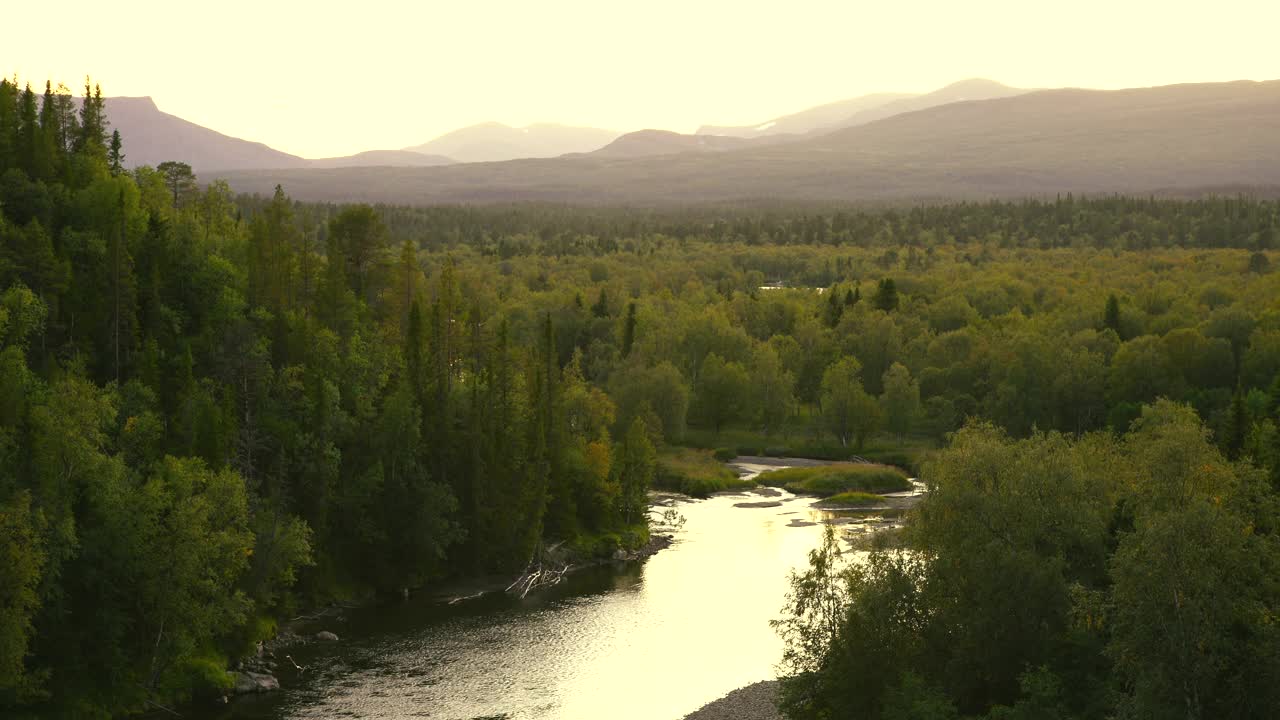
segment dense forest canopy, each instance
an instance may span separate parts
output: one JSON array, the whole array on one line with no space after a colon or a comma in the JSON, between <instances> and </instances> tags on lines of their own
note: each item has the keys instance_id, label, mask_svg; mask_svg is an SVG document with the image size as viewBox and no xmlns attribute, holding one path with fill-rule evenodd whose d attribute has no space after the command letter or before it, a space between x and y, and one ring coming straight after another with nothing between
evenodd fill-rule
<instances>
[{"instance_id":1,"label":"dense forest canopy","mask_svg":"<svg viewBox=\"0 0 1280 720\"><path fill-rule=\"evenodd\" d=\"M647 491L678 444L751 450L808 448L836 458L882 451L914 467L923 449L976 421L959 438L993 445L1152 427L1151 409L1209 428L1197 450L1216 463L1254 462L1261 470L1236 470L1251 489L1280 483L1280 273L1274 270L1280 204L1243 198L1174 201L1125 197L868 209L581 210L550 206L412 208L297 204L279 187L272 197L239 197L175 162L128 171L95 89L76 113L64 88L42 93L2 80L0 97L0 709L18 716L111 716L226 686L226 663L272 632L274 618L329 599L418 586L449 576L518 571L544 544L563 541L595 554L645 542ZM1017 698L1004 684L962 708ZM1275 592L1258 601L1274 619Z\"/></svg>"}]
</instances>

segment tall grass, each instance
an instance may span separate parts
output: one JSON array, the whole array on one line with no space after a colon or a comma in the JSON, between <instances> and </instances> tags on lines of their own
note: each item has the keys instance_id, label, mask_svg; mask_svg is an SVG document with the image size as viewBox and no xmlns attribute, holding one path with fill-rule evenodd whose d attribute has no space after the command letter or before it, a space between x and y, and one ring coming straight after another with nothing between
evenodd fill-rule
<instances>
[{"instance_id":1,"label":"tall grass","mask_svg":"<svg viewBox=\"0 0 1280 720\"><path fill-rule=\"evenodd\" d=\"M899 492L911 489L906 473L895 467L871 464L835 464L818 466L785 468L761 474L756 480L762 484L774 487L781 487L791 492L828 497L846 492L880 493Z\"/></svg>"},{"instance_id":2,"label":"tall grass","mask_svg":"<svg viewBox=\"0 0 1280 720\"><path fill-rule=\"evenodd\" d=\"M754 486L755 482L743 480L732 470L716 459L711 451L687 448L665 448L658 456L654 482L656 488L682 493L695 497L706 497L715 492L746 489Z\"/></svg>"},{"instance_id":3,"label":"tall grass","mask_svg":"<svg viewBox=\"0 0 1280 720\"><path fill-rule=\"evenodd\" d=\"M818 505L830 507L862 507L884 505L885 499L879 495L857 491L850 491L837 494L819 501Z\"/></svg>"}]
</instances>

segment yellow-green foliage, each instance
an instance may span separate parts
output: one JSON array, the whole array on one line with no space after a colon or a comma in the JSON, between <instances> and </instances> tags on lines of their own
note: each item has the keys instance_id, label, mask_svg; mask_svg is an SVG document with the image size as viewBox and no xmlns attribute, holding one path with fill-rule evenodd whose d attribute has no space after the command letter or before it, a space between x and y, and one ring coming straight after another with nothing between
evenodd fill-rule
<instances>
[{"instance_id":1,"label":"yellow-green foliage","mask_svg":"<svg viewBox=\"0 0 1280 720\"><path fill-rule=\"evenodd\" d=\"M743 480L731 469L715 459L712 451L684 448L668 448L659 455L654 485L658 488L679 492L696 497L705 497L715 492L744 489L753 486L752 482Z\"/></svg>"},{"instance_id":2,"label":"yellow-green foliage","mask_svg":"<svg viewBox=\"0 0 1280 720\"><path fill-rule=\"evenodd\" d=\"M821 466L784 468L759 475L760 484L783 488L793 493L817 495L827 497L847 492L880 493L907 491L911 486L905 473L897 468L883 465L867 464L835 464Z\"/></svg>"},{"instance_id":3,"label":"yellow-green foliage","mask_svg":"<svg viewBox=\"0 0 1280 720\"><path fill-rule=\"evenodd\" d=\"M880 505L884 504L885 500L879 495L857 491L850 491L848 492L843 492L821 500L818 504L826 506L837 507Z\"/></svg>"}]
</instances>

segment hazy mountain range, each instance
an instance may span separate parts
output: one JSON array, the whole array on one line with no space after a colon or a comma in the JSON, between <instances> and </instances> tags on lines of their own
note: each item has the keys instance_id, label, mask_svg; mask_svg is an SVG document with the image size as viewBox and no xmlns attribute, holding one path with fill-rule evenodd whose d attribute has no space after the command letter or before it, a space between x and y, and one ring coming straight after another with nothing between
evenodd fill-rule
<instances>
[{"instance_id":1,"label":"hazy mountain range","mask_svg":"<svg viewBox=\"0 0 1280 720\"><path fill-rule=\"evenodd\" d=\"M1068 89L1028 91L974 79L919 96L876 95L825 105L748 128L703 128L691 135L653 129L629 133L551 125L517 128L491 123L468 127L406 150L375 151L348 157L308 160L211 131L161 112L147 98L117 98L108 101L108 118L123 132L130 165L184 159L207 178L224 177L239 191L267 193L279 182L297 199L335 201L353 200L413 203L541 201L602 204L724 203L761 200L834 201L1012 197L1070 192L1142 192L1213 186L1280 186L1280 81L1193 84L1111 91Z\"/></svg>"},{"instance_id":2,"label":"hazy mountain range","mask_svg":"<svg viewBox=\"0 0 1280 720\"><path fill-rule=\"evenodd\" d=\"M747 145L738 139L763 137L769 143L860 123L902 112L961 99L993 97L1023 92L988 80L969 80L923 95L879 93L831 103L775 119L756 127L699 128L698 137L657 130L646 130L625 134L613 130L542 123L516 128L492 121L454 130L427 142L399 150L373 150L342 157L309 159L279 151L262 144L225 135L160 110L150 97L107 98L108 119L123 134L129 166L155 165L166 160L184 160L199 172L252 169L330 168L373 166L422 167L471 162L490 162L589 153L618 157L671 154L680 152L736 149Z\"/></svg>"},{"instance_id":3,"label":"hazy mountain range","mask_svg":"<svg viewBox=\"0 0 1280 720\"><path fill-rule=\"evenodd\" d=\"M1009 87L994 81L983 79L970 79L951 84L935 91L920 95L885 93L877 93L830 103L776 118L756 126L701 126L696 133L700 135L723 135L747 138L764 137L774 135L809 135L864 124L895 115L953 102L1007 97L1024 93L1028 90Z\"/></svg>"}]
</instances>

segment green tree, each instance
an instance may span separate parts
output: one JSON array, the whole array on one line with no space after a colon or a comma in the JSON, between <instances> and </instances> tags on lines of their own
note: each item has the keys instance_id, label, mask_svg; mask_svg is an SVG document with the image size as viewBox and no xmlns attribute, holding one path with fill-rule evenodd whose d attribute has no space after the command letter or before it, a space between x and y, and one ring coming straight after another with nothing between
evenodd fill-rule
<instances>
[{"instance_id":1,"label":"green tree","mask_svg":"<svg viewBox=\"0 0 1280 720\"><path fill-rule=\"evenodd\" d=\"M13 693L20 698L26 696L37 681L27 677L26 659L33 634L35 615L40 606L39 586L43 576L45 557L39 531L39 517L33 513L30 492L20 491L0 504L0 694Z\"/></svg>"},{"instance_id":2,"label":"green tree","mask_svg":"<svg viewBox=\"0 0 1280 720\"><path fill-rule=\"evenodd\" d=\"M1119 302L1115 294L1110 294L1107 299L1104 312L1103 327L1111 330L1119 336L1121 333L1121 318Z\"/></svg>"},{"instance_id":3,"label":"green tree","mask_svg":"<svg viewBox=\"0 0 1280 720\"><path fill-rule=\"evenodd\" d=\"M891 312L897 309L899 304L899 299L895 281L891 278L885 278L879 281L876 293L872 300L874 307L885 312Z\"/></svg>"},{"instance_id":4,"label":"green tree","mask_svg":"<svg viewBox=\"0 0 1280 720\"><path fill-rule=\"evenodd\" d=\"M329 221L329 234L334 246L341 249L340 257L346 264L346 272L356 297L368 303L373 298L373 279L370 273L379 259L386 240L386 229L376 211L368 205L357 205L345 209ZM336 257L331 252L330 261Z\"/></svg>"},{"instance_id":5,"label":"green tree","mask_svg":"<svg viewBox=\"0 0 1280 720\"><path fill-rule=\"evenodd\" d=\"M196 190L195 176L190 165L179 161L163 161L155 168L164 179L166 185L172 196L172 208L177 209L181 208L187 196Z\"/></svg>"},{"instance_id":6,"label":"green tree","mask_svg":"<svg viewBox=\"0 0 1280 720\"><path fill-rule=\"evenodd\" d=\"M861 450L866 438L879 428L882 417L879 403L863 389L860 379L861 367L855 358L845 357L828 367L822 378L821 411L828 430L833 433L843 446L848 446L851 441L856 441L856 449Z\"/></svg>"},{"instance_id":7,"label":"green tree","mask_svg":"<svg viewBox=\"0 0 1280 720\"><path fill-rule=\"evenodd\" d=\"M907 434L913 430L918 420L921 410L920 396L918 383L912 378L908 369L900 363L894 363L884 375L883 384L884 390L881 401L886 429L900 436Z\"/></svg>"},{"instance_id":8,"label":"green tree","mask_svg":"<svg viewBox=\"0 0 1280 720\"><path fill-rule=\"evenodd\" d=\"M634 418L629 425L618 453L618 474L620 513L625 523L632 524L645 516L645 511L648 501L648 490L652 482L655 464L655 450L649 440L649 432L645 427L642 419Z\"/></svg>"},{"instance_id":9,"label":"green tree","mask_svg":"<svg viewBox=\"0 0 1280 720\"><path fill-rule=\"evenodd\" d=\"M747 384L755 392L753 405L760 426L767 436L775 434L790 415L795 401L794 392L794 376L785 369L777 352L769 344L763 344L756 349Z\"/></svg>"},{"instance_id":10,"label":"green tree","mask_svg":"<svg viewBox=\"0 0 1280 720\"><path fill-rule=\"evenodd\" d=\"M124 170L124 160L126 156L123 151L123 143L118 129L113 131L108 149L108 162L110 171L113 176L119 176ZM175 207L176 205L177 193L175 189Z\"/></svg>"},{"instance_id":11,"label":"green tree","mask_svg":"<svg viewBox=\"0 0 1280 720\"><path fill-rule=\"evenodd\" d=\"M750 391L750 383L746 370L737 362L727 362L715 353L710 353L703 360L695 387L695 406L699 415L718 433L726 423L739 419L746 408L745 403Z\"/></svg>"}]
</instances>

